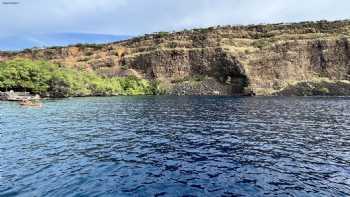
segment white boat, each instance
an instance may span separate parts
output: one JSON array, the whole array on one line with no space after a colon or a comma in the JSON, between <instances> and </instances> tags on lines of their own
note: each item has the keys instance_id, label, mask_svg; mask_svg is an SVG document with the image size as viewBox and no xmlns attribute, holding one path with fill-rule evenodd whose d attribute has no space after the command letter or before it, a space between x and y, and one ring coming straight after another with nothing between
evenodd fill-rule
<instances>
[{"instance_id":1,"label":"white boat","mask_svg":"<svg viewBox=\"0 0 350 197\"><path fill-rule=\"evenodd\" d=\"M39 95L33 95L28 92L19 92L10 91L6 92L0 92L0 100L9 101L15 101L32 100L39 100L41 99Z\"/></svg>"}]
</instances>

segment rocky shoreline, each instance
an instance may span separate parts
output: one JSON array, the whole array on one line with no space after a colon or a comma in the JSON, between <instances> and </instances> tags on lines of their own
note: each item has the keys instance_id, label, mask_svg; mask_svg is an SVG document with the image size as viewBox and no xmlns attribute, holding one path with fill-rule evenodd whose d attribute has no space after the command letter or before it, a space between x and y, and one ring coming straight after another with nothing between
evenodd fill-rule
<instances>
[{"instance_id":1,"label":"rocky shoreline","mask_svg":"<svg viewBox=\"0 0 350 197\"><path fill-rule=\"evenodd\" d=\"M30 49L19 52L0 52L0 62L20 58L48 61L61 67L82 69L107 78L132 76L151 81L158 81L167 94L176 95L262 95L266 96L277 95L350 95L348 83L350 83L350 20L329 22L325 21L284 24L277 24L215 27L168 33L164 32L147 35L120 42L98 45L77 45L65 47L54 47L43 49Z\"/></svg>"}]
</instances>

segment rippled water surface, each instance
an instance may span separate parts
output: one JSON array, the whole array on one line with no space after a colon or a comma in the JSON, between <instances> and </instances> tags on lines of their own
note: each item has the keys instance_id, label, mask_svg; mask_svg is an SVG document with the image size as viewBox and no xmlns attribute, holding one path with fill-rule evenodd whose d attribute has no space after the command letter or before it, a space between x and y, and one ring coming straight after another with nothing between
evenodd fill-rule
<instances>
[{"instance_id":1,"label":"rippled water surface","mask_svg":"<svg viewBox=\"0 0 350 197\"><path fill-rule=\"evenodd\" d=\"M43 109L24 108L15 103L0 102L0 196L350 196L350 98L250 98L214 97L116 97L114 98L81 98L45 101Z\"/></svg>"}]
</instances>

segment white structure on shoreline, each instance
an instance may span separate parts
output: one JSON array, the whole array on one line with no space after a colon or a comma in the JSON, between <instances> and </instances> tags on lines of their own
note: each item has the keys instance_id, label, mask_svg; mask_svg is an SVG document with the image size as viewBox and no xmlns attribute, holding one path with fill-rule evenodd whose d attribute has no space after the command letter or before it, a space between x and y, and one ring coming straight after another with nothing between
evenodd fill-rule
<instances>
[{"instance_id":1,"label":"white structure on shoreline","mask_svg":"<svg viewBox=\"0 0 350 197\"><path fill-rule=\"evenodd\" d=\"M40 99L40 96L38 95L33 95L28 92L14 92L12 89L11 91L5 92L0 92L0 100L10 101L14 101L31 100L36 100Z\"/></svg>"}]
</instances>

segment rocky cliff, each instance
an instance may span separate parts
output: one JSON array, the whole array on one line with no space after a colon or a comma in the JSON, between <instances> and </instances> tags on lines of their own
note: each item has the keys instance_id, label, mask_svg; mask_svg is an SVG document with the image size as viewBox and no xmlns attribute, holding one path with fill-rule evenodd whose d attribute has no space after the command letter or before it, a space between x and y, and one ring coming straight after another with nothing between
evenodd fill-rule
<instances>
[{"instance_id":1,"label":"rocky cliff","mask_svg":"<svg viewBox=\"0 0 350 197\"><path fill-rule=\"evenodd\" d=\"M107 77L133 75L143 78L160 80L170 94L183 94L230 95L234 94L285 95L339 94L343 92L349 92L348 80L350 80L350 47L349 43L350 29L350 21L319 21L288 24L256 25L246 26L230 26L189 30L171 33L162 32L143 36L124 41L102 45L78 45L66 47L55 47L44 49L30 49L16 53L4 52L0 53L0 61L21 57L33 59L47 60L63 66L89 69ZM337 92L337 85L341 83L341 89ZM318 84L327 84L326 88ZM327 88L332 87L332 92ZM298 91L302 86L302 92Z\"/></svg>"}]
</instances>

